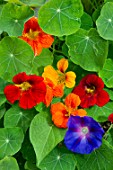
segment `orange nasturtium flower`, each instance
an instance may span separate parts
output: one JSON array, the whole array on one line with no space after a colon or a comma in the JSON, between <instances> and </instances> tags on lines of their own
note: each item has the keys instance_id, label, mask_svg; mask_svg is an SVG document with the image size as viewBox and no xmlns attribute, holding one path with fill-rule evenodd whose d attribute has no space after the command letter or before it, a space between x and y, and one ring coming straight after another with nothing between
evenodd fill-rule
<instances>
[{"instance_id":1,"label":"orange nasturtium flower","mask_svg":"<svg viewBox=\"0 0 113 170\"><path fill-rule=\"evenodd\" d=\"M75 83L76 74L75 73L71 71L67 72L64 72L67 70L68 66L68 60L64 58L60 59L57 63L57 66L58 70L56 70L50 65L49 65L44 68L44 72L43 72L42 76L44 79L46 84L47 90L46 94L45 101L46 106L49 106L51 102L53 97L62 97L63 95L63 90L65 86L69 88L70 88L74 87Z\"/></svg>"},{"instance_id":2,"label":"orange nasturtium flower","mask_svg":"<svg viewBox=\"0 0 113 170\"><path fill-rule=\"evenodd\" d=\"M67 128L67 123L70 116L71 115L76 116L80 116L82 117L86 115L87 114L85 110L81 109L77 109L77 108L80 104L81 100L80 100L79 96L73 93L70 93L65 99L64 104L60 102L56 103L51 105L51 108L52 120L57 127L62 128Z\"/></svg>"},{"instance_id":3,"label":"orange nasturtium flower","mask_svg":"<svg viewBox=\"0 0 113 170\"><path fill-rule=\"evenodd\" d=\"M52 44L54 40L54 38L50 35L44 32L43 31L40 27L38 23L38 19L35 17L33 17L29 19L24 25L24 29L22 34L23 35L18 38L20 38L27 42L32 48L34 52L35 56L40 54L41 53L43 48L47 48L51 47Z\"/></svg>"}]
</instances>

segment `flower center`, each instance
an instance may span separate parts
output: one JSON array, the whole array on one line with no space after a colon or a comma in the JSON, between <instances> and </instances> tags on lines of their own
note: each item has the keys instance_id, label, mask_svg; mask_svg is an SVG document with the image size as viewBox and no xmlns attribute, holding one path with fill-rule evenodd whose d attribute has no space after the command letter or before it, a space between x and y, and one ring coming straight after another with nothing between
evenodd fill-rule
<instances>
[{"instance_id":1,"label":"flower center","mask_svg":"<svg viewBox=\"0 0 113 170\"><path fill-rule=\"evenodd\" d=\"M81 131L85 136L89 131L90 130L86 127L83 127Z\"/></svg>"},{"instance_id":2,"label":"flower center","mask_svg":"<svg viewBox=\"0 0 113 170\"><path fill-rule=\"evenodd\" d=\"M87 87L86 85L85 89L87 93L92 94L93 94L95 90L95 86L93 86Z\"/></svg>"},{"instance_id":3,"label":"flower center","mask_svg":"<svg viewBox=\"0 0 113 170\"><path fill-rule=\"evenodd\" d=\"M65 82L65 74L64 73L60 73L58 79L58 84L64 84Z\"/></svg>"},{"instance_id":4,"label":"flower center","mask_svg":"<svg viewBox=\"0 0 113 170\"><path fill-rule=\"evenodd\" d=\"M19 84L14 85L18 87L21 88L22 91L26 91L30 88L32 87L29 82L24 82L20 84Z\"/></svg>"},{"instance_id":5,"label":"flower center","mask_svg":"<svg viewBox=\"0 0 113 170\"><path fill-rule=\"evenodd\" d=\"M31 28L28 33L25 34L25 37L32 39L36 39L37 35L38 37L39 32L37 31L33 31Z\"/></svg>"}]
</instances>

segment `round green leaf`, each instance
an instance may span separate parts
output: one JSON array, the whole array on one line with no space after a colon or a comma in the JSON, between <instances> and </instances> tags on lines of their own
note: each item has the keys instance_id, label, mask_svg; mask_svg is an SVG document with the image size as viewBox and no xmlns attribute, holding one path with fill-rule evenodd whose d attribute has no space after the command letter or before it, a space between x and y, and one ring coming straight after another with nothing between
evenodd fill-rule
<instances>
[{"instance_id":1,"label":"round green leaf","mask_svg":"<svg viewBox=\"0 0 113 170\"><path fill-rule=\"evenodd\" d=\"M103 80L106 86L110 88L113 88L113 60L109 58L110 59L107 59L102 70L100 70L99 75Z\"/></svg>"},{"instance_id":2,"label":"round green leaf","mask_svg":"<svg viewBox=\"0 0 113 170\"><path fill-rule=\"evenodd\" d=\"M72 61L74 63L81 66L84 69L90 71L99 71L103 66L107 57L108 51L108 42L104 40L100 37L95 29L91 29L88 31L81 29L80 28L77 32L71 35L67 36L66 42L69 48L69 53L71 57L70 58Z\"/></svg>"},{"instance_id":3,"label":"round green leaf","mask_svg":"<svg viewBox=\"0 0 113 170\"><path fill-rule=\"evenodd\" d=\"M51 121L51 118L47 117L49 114L45 112L43 113L39 114L35 116L31 123L30 130L30 139L32 144L35 151L38 162L39 165L42 160L43 160L45 156L47 156L50 151L52 151L52 150L57 144L63 140L65 134L65 130L64 129L60 129L53 125Z\"/></svg>"},{"instance_id":4,"label":"round green leaf","mask_svg":"<svg viewBox=\"0 0 113 170\"><path fill-rule=\"evenodd\" d=\"M50 34L52 34L58 36L68 35L73 33L77 31L79 29L80 25L80 17L82 16L83 12L83 8L80 0L51 0L46 3L39 9L38 20L40 25L44 31Z\"/></svg>"},{"instance_id":5,"label":"round green leaf","mask_svg":"<svg viewBox=\"0 0 113 170\"><path fill-rule=\"evenodd\" d=\"M1 159L6 156L13 155L19 151L21 147L21 145L23 141L24 137L23 132L21 128L15 127L17 128L0 128L0 159Z\"/></svg>"},{"instance_id":6,"label":"round green leaf","mask_svg":"<svg viewBox=\"0 0 113 170\"><path fill-rule=\"evenodd\" d=\"M79 170L88 170L86 169L91 170L113 170L113 162L112 164L113 159L112 154L113 156L113 150L107 141L104 140L102 146L98 149L91 153L92 154L84 155L76 154L76 156L78 167Z\"/></svg>"},{"instance_id":7,"label":"round green leaf","mask_svg":"<svg viewBox=\"0 0 113 170\"><path fill-rule=\"evenodd\" d=\"M75 170L76 162L76 160L74 154L70 152L66 149L60 147L58 148L58 147L56 148L49 153L44 159L39 166L40 169L41 167L41 170L46 170L44 169L49 170Z\"/></svg>"},{"instance_id":8,"label":"round green leaf","mask_svg":"<svg viewBox=\"0 0 113 170\"><path fill-rule=\"evenodd\" d=\"M112 113L113 113L113 102L108 102L107 104L102 107L100 107L96 105L88 109L86 109L86 110L88 114L88 116L89 116L93 117L96 121L101 122L107 121L108 120L108 116Z\"/></svg>"},{"instance_id":9,"label":"round green leaf","mask_svg":"<svg viewBox=\"0 0 113 170\"><path fill-rule=\"evenodd\" d=\"M40 6L44 4L46 0L20 0L21 2L33 7L38 6Z\"/></svg>"},{"instance_id":10,"label":"round green leaf","mask_svg":"<svg viewBox=\"0 0 113 170\"><path fill-rule=\"evenodd\" d=\"M4 159L0 160L0 170L19 170L19 167L17 162L15 158L11 157L5 157Z\"/></svg>"},{"instance_id":11,"label":"round green leaf","mask_svg":"<svg viewBox=\"0 0 113 170\"><path fill-rule=\"evenodd\" d=\"M31 63L34 58L34 56L33 52L31 48L27 43L20 39L15 37L5 37L0 43L0 75L2 78L8 80L6 81L11 81L13 76L18 73L21 72L25 72L29 74L31 71Z\"/></svg>"},{"instance_id":12,"label":"round green leaf","mask_svg":"<svg viewBox=\"0 0 113 170\"><path fill-rule=\"evenodd\" d=\"M17 36L21 35L23 30L24 24L30 17L34 15L34 13L32 9L28 6L19 6L13 3L8 3L3 7L0 17L0 30L5 31L10 35Z\"/></svg>"},{"instance_id":13,"label":"round green leaf","mask_svg":"<svg viewBox=\"0 0 113 170\"><path fill-rule=\"evenodd\" d=\"M26 110L22 109L19 107L17 106L19 105L14 105L5 113L4 120L4 127L8 128L13 127L17 127L15 126L20 127L24 130L23 131L27 132L25 131L27 130L29 126L31 121L35 115L36 112L35 109Z\"/></svg>"},{"instance_id":14,"label":"round green leaf","mask_svg":"<svg viewBox=\"0 0 113 170\"><path fill-rule=\"evenodd\" d=\"M109 3L104 3L106 4L102 7L100 16L99 17L96 22L97 28L97 30L101 37L102 37L107 40L113 40L113 32L112 34L113 30L113 3L111 2L107 2Z\"/></svg>"},{"instance_id":15,"label":"round green leaf","mask_svg":"<svg viewBox=\"0 0 113 170\"><path fill-rule=\"evenodd\" d=\"M33 61L33 72L37 72L37 69L42 66L44 66L51 65L53 62L53 56L52 52L49 51L49 49L43 49L40 55L35 57Z\"/></svg>"},{"instance_id":16,"label":"round green leaf","mask_svg":"<svg viewBox=\"0 0 113 170\"><path fill-rule=\"evenodd\" d=\"M81 28L86 29L84 30L88 30L93 27L93 23L92 19L90 15L84 12L84 13L81 18Z\"/></svg>"}]
</instances>

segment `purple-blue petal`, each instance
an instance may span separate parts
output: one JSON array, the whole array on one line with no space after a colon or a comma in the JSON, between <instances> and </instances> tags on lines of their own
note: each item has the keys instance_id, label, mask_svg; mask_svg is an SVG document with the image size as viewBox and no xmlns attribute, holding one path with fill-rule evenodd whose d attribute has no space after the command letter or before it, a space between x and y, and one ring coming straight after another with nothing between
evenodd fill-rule
<instances>
[{"instance_id":1,"label":"purple-blue petal","mask_svg":"<svg viewBox=\"0 0 113 170\"><path fill-rule=\"evenodd\" d=\"M87 154L91 153L94 149L96 149L100 147L102 143L102 139L104 132L104 131L98 122L96 122L93 118L86 116L82 117L76 116L70 116L68 123L68 129L64 138L64 142L67 148L73 152L79 153L82 154ZM85 127L87 127L89 130L86 134L81 130Z\"/></svg>"}]
</instances>

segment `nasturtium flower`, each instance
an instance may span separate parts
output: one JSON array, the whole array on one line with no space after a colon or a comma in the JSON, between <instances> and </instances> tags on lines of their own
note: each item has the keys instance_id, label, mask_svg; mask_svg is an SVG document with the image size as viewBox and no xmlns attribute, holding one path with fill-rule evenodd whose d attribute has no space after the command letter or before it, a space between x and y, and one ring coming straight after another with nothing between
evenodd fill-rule
<instances>
[{"instance_id":1,"label":"nasturtium flower","mask_svg":"<svg viewBox=\"0 0 113 170\"><path fill-rule=\"evenodd\" d=\"M112 113L108 116L108 120L112 123L113 123L113 113Z\"/></svg>"},{"instance_id":2,"label":"nasturtium flower","mask_svg":"<svg viewBox=\"0 0 113 170\"><path fill-rule=\"evenodd\" d=\"M57 85L54 85L54 83L48 79L47 79L44 81L46 85L47 90L46 88L46 93L45 97L44 104L48 107L52 101L53 97L60 97L60 99L63 95L64 94L63 87L61 84Z\"/></svg>"},{"instance_id":3,"label":"nasturtium flower","mask_svg":"<svg viewBox=\"0 0 113 170\"><path fill-rule=\"evenodd\" d=\"M67 123L70 116L70 115L74 115L74 116L78 115L81 116L85 116L87 114L85 110L81 109L77 109L78 105L79 106L81 101L80 100L79 96L75 95L77 94L70 93L65 99L64 104L61 102L56 103L51 105L51 111L50 109L52 116L52 120L57 127L62 128L67 128Z\"/></svg>"},{"instance_id":4,"label":"nasturtium flower","mask_svg":"<svg viewBox=\"0 0 113 170\"><path fill-rule=\"evenodd\" d=\"M100 107L104 106L108 101L109 103L109 97L108 93L104 90L103 91L104 85L104 83L101 78L94 74L88 74L90 75L86 75L80 82L79 85L74 88L73 93L77 94L80 97L81 101L80 106L84 108L87 108L96 104L97 105Z\"/></svg>"},{"instance_id":5,"label":"nasturtium flower","mask_svg":"<svg viewBox=\"0 0 113 170\"><path fill-rule=\"evenodd\" d=\"M49 65L44 68L44 72L43 72L42 76L44 79L45 83L47 87L47 90L45 99L45 103L47 107L49 106L54 96L55 97L62 97L64 93L64 88L65 86L69 88L70 88L74 87L75 83L76 74L75 73L71 71L65 72L67 70L68 66L68 60L64 58L60 59L57 63L57 66L58 70L56 70L50 65Z\"/></svg>"},{"instance_id":6,"label":"nasturtium flower","mask_svg":"<svg viewBox=\"0 0 113 170\"><path fill-rule=\"evenodd\" d=\"M41 102L44 102L46 91L46 87L44 81L43 83L43 78L41 76L33 75L26 75L25 71L14 76L13 79L14 84L7 85L4 89L4 93L8 101L12 104L16 101L19 100L19 106L24 109L30 109L34 107L36 105Z\"/></svg>"},{"instance_id":7,"label":"nasturtium flower","mask_svg":"<svg viewBox=\"0 0 113 170\"><path fill-rule=\"evenodd\" d=\"M74 87L75 83L76 74L75 73L71 71L65 72L67 70L68 66L68 60L64 58L60 59L57 63L57 70L56 70L50 65L46 66L44 69L44 74L43 72L42 77L44 77L44 79L48 79L56 85L62 84L62 85L67 87L70 88Z\"/></svg>"},{"instance_id":8,"label":"nasturtium flower","mask_svg":"<svg viewBox=\"0 0 113 170\"><path fill-rule=\"evenodd\" d=\"M22 34L23 35L18 38L20 38L27 42L32 48L36 57L38 55L41 53L43 48L47 48L51 47L52 44L54 40L54 38L50 35L44 32L43 31L40 27L38 23L38 19L35 17L33 17L29 19L24 25L24 29Z\"/></svg>"},{"instance_id":9,"label":"nasturtium flower","mask_svg":"<svg viewBox=\"0 0 113 170\"><path fill-rule=\"evenodd\" d=\"M70 116L68 123L68 129L66 133L64 138L64 142L67 148L73 152L83 154L89 154L93 151L101 146L102 142L102 138L104 134L104 131L100 124L93 119L93 118L86 116L82 117L78 116L72 116L74 115Z\"/></svg>"}]
</instances>

